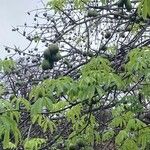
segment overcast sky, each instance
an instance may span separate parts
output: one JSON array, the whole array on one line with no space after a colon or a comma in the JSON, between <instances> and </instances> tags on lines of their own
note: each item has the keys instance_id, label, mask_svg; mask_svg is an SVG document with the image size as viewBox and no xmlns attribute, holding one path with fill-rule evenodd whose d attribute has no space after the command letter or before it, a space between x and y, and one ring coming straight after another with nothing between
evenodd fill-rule
<instances>
[{"instance_id":1,"label":"overcast sky","mask_svg":"<svg viewBox=\"0 0 150 150\"><path fill-rule=\"evenodd\" d=\"M3 45L14 46L12 45L17 45L21 47L23 47L27 41L28 40L23 40L21 36L15 32L12 32L12 26L15 26L24 24L25 21L31 22L27 14L27 12L36 8L40 7L41 3L41 1L39 0L0 0L0 37L0 49L1 53L0 54L0 58L4 58L6 55L6 53L4 51Z\"/></svg>"}]
</instances>

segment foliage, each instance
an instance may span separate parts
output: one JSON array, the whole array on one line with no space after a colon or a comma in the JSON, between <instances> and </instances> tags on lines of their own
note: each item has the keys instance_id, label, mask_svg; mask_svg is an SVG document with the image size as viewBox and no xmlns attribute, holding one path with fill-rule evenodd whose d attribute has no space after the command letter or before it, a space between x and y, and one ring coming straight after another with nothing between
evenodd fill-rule
<instances>
[{"instance_id":1,"label":"foliage","mask_svg":"<svg viewBox=\"0 0 150 150\"><path fill-rule=\"evenodd\" d=\"M150 40L148 36L149 30L149 18L145 19L149 13L145 5L148 1L141 1L139 8L139 14L137 14L136 7L137 2L129 1L118 7L118 2L112 1L91 1L87 0L83 1L79 0L72 1L52 0L47 3L47 8L35 10L33 31L29 32L23 29L23 33L19 28L14 28L13 31L17 31L29 41L29 45L26 49L22 50L18 48L5 47L5 50L10 54L10 58L0 61L1 81L0 90L0 137L3 149L23 149L27 150L32 149L36 150L41 149L50 149L54 150L59 149L69 150L73 149L92 149L105 148L122 150L139 149L149 149L150 127L149 114L150 84L150 48L149 46ZM61 55L59 59L52 60L51 52ZM48 65L47 69L43 69L43 61L47 61ZM90 10L96 14L88 16ZM50 61L53 61L53 66L49 68ZM26 22L24 27L30 29ZM139 15L141 10L143 18ZM54 47L50 52L50 46ZM28 16L32 13L28 11ZM39 19L43 19L41 24ZM13 56L17 56L17 58L13 59ZM132 7L128 8L129 3ZM44 47L46 50L40 50ZM42 23L45 19L45 24ZM30 45L34 46L34 50L31 46Z\"/></svg>"},{"instance_id":2,"label":"foliage","mask_svg":"<svg viewBox=\"0 0 150 150\"><path fill-rule=\"evenodd\" d=\"M140 5L139 3L138 9L139 13L141 13L144 18L147 18L147 16L150 16L150 12L149 8L150 4L150 0L141 0Z\"/></svg>"}]
</instances>

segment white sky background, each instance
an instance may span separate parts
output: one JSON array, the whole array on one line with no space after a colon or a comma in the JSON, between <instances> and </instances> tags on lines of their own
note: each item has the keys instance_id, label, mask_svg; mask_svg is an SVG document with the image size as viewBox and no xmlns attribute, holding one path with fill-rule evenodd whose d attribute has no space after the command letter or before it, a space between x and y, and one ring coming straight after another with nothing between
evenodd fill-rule
<instances>
[{"instance_id":1,"label":"white sky background","mask_svg":"<svg viewBox=\"0 0 150 150\"><path fill-rule=\"evenodd\" d=\"M22 25L26 22L31 23L33 18L30 18L27 14L28 11L38 8L40 8L41 4L41 1L39 0L0 0L0 58L4 58L7 54L4 50L4 49L3 45L7 46L11 46L10 47L15 45L18 46L23 47L27 44L27 40L26 40L20 35L16 32L12 32L12 26L16 27L18 25Z\"/></svg>"}]
</instances>

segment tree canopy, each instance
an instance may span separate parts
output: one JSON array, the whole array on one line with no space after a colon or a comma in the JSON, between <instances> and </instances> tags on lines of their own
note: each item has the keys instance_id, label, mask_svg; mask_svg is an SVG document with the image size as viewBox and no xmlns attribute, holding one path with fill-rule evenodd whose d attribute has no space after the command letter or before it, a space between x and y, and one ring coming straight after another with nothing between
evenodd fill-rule
<instances>
[{"instance_id":1,"label":"tree canopy","mask_svg":"<svg viewBox=\"0 0 150 150\"><path fill-rule=\"evenodd\" d=\"M111 149L124 150L146 150L150 149L150 112L149 108L150 92L150 40L149 35L150 31L150 0L135 1L131 0L108 1L102 0L52 0L46 3L43 3L43 7L28 12L27 14L33 16L33 24L24 23L13 28L12 31L20 34L29 41L29 45L21 50L17 45L13 47L6 46L5 49L8 55L4 60L0 60L0 72L1 76L0 93L0 129L1 149L49 150L107 150Z\"/></svg>"}]
</instances>

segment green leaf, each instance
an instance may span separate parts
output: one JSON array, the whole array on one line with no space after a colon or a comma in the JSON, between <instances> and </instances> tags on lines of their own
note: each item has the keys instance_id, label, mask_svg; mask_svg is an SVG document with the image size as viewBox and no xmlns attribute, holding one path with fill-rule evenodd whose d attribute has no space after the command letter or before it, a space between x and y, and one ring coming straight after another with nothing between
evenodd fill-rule
<instances>
[{"instance_id":1,"label":"green leaf","mask_svg":"<svg viewBox=\"0 0 150 150\"><path fill-rule=\"evenodd\" d=\"M56 128L56 127L55 123L51 121L47 116L46 118L44 118L40 126L42 127L44 132L47 132L45 131L50 130L51 133L53 133Z\"/></svg>"},{"instance_id":2,"label":"green leaf","mask_svg":"<svg viewBox=\"0 0 150 150\"><path fill-rule=\"evenodd\" d=\"M39 150L41 148L42 144L46 143L46 139L40 138L33 138L31 139L26 139L24 145L24 149L27 150Z\"/></svg>"},{"instance_id":3,"label":"green leaf","mask_svg":"<svg viewBox=\"0 0 150 150\"><path fill-rule=\"evenodd\" d=\"M14 61L11 59L7 59L2 61L3 70L5 73L9 73L14 69L16 65Z\"/></svg>"},{"instance_id":4,"label":"green leaf","mask_svg":"<svg viewBox=\"0 0 150 150\"><path fill-rule=\"evenodd\" d=\"M92 99L95 93L95 86L89 86L87 89L87 93L86 93L88 98L91 99Z\"/></svg>"},{"instance_id":5,"label":"green leaf","mask_svg":"<svg viewBox=\"0 0 150 150\"><path fill-rule=\"evenodd\" d=\"M144 0L143 8L143 12L141 13L143 13L143 17L146 18L147 18L148 10L148 9L147 5L148 7L147 2L148 4L147 0Z\"/></svg>"},{"instance_id":6,"label":"green leaf","mask_svg":"<svg viewBox=\"0 0 150 150\"><path fill-rule=\"evenodd\" d=\"M53 105L53 110L55 111L59 111L57 110L63 109L70 104L68 102L64 100L65 101L60 101L54 104Z\"/></svg>"},{"instance_id":7,"label":"green leaf","mask_svg":"<svg viewBox=\"0 0 150 150\"><path fill-rule=\"evenodd\" d=\"M39 98L32 106L31 104L31 114L35 114L42 113L42 111L44 104L43 106L44 102L43 104L43 98Z\"/></svg>"},{"instance_id":8,"label":"green leaf","mask_svg":"<svg viewBox=\"0 0 150 150\"><path fill-rule=\"evenodd\" d=\"M138 146L134 140L132 139L127 138L124 142L122 146L121 145L122 150L139 150Z\"/></svg>"},{"instance_id":9,"label":"green leaf","mask_svg":"<svg viewBox=\"0 0 150 150\"><path fill-rule=\"evenodd\" d=\"M4 92L5 90L3 86L1 84L0 86L0 97Z\"/></svg>"},{"instance_id":10,"label":"green leaf","mask_svg":"<svg viewBox=\"0 0 150 150\"><path fill-rule=\"evenodd\" d=\"M52 101L48 98L43 98L43 106L44 106L49 110L51 111L53 109L53 105Z\"/></svg>"},{"instance_id":11,"label":"green leaf","mask_svg":"<svg viewBox=\"0 0 150 150\"><path fill-rule=\"evenodd\" d=\"M31 116L32 120L33 125L38 119L41 115L42 114L36 114Z\"/></svg>"},{"instance_id":12,"label":"green leaf","mask_svg":"<svg viewBox=\"0 0 150 150\"><path fill-rule=\"evenodd\" d=\"M113 130L109 130L105 132L102 136L102 141L106 141L109 140L114 137L115 133Z\"/></svg>"},{"instance_id":13,"label":"green leaf","mask_svg":"<svg viewBox=\"0 0 150 150\"><path fill-rule=\"evenodd\" d=\"M115 127L122 127L126 126L126 122L123 117L124 116L119 116L115 118L114 118L110 124L110 126Z\"/></svg>"},{"instance_id":14,"label":"green leaf","mask_svg":"<svg viewBox=\"0 0 150 150\"><path fill-rule=\"evenodd\" d=\"M77 119L81 118L80 117L81 111L82 106L79 104L73 107L69 110L66 112L66 116L68 121L70 121L71 119L72 123L75 123Z\"/></svg>"},{"instance_id":15,"label":"green leaf","mask_svg":"<svg viewBox=\"0 0 150 150\"><path fill-rule=\"evenodd\" d=\"M130 119L127 124L126 128L129 130L135 130L136 128L136 120L134 119Z\"/></svg>"},{"instance_id":16,"label":"green leaf","mask_svg":"<svg viewBox=\"0 0 150 150\"><path fill-rule=\"evenodd\" d=\"M9 148L10 134L10 130L5 130L4 134L3 147L5 149Z\"/></svg>"},{"instance_id":17,"label":"green leaf","mask_svg":"<svg viewBox=\"0 0 150 150\"><path fill-rule=\"evenodd\" d=\"M138 140L137 140L139 145L142 145L142 149L146 149L145 148L148 142L147 137L145 134L141 134L138 136Z\"/></svg>"},{"instance_id":18,"label":"green leaf","mask_svg":"<svg viewBox=\"0 0 150 150\"><path fill-rule=\"evenodd\" d=\"M127 140L128 134L125 130L121 130L118 135L117 135L115 139L115 142L117 145L121 145L122 141L123 142L126 138Z\"/></svg>"}]
</instances>

